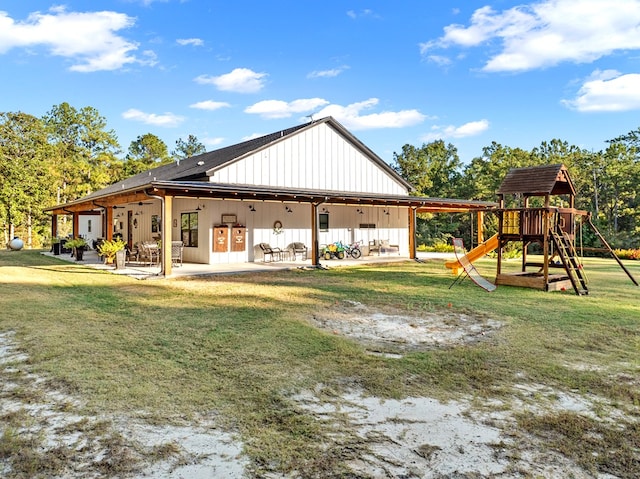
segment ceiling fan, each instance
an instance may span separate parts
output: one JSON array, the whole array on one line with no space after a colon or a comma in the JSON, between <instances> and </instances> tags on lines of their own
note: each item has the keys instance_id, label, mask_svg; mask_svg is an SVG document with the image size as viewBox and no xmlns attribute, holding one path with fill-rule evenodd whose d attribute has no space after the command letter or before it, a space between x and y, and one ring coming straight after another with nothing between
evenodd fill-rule
<instances>
[{"instance_id":1,"label":"ceiling fan","mask_svg":"<svg viewBox=\"0 0 640 479\"><path fill-rule=\"evenodd\" d=\"M132 205L133 205L137 204L138 206L149 205L153 204L153 202L143 202L141 201L137 203L128 203Z\"/></svg>"}]
</instances>

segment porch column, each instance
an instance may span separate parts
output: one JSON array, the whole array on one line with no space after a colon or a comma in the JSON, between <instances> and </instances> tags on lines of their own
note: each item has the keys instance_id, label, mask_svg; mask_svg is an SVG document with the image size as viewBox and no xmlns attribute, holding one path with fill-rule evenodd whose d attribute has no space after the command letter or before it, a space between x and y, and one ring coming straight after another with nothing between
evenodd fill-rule
<instances>
[{"instance_id":1,"label":"porch column","mask_svg":"<svg viewBox=\"0 0 640 479\"><path fill-rule=\"evenodd\" d=\"M313 266L319 266L319 254L318 231L318 205L312 202L311 207L311 228L312 240L311 242L312 246L311 257Z\"/></svg>"},{"instance_id":2,"label":"porch column","mask_svg":"<svg viewBox=\"0 0 640 479\"><path fill-rule=\"evenodd\" d=\"M78 212L73 212L72 215L72 237L75 238L78 236L79 232L79 216Z\"/></svg>"},{"instance_id":3,"label":"porch column","mask_svg":"<svg viewBox=\"0 0 640 479\"><path fill-rule=\"evenodd\" d=\"M113 211L114 211L112 207L105 207L105 225L104 235L105 239L111 241L113 238Z\"/></svg>"},{"instance_id":4,"label":"porch column","mask_svg":"<svg viewBox=\"0 0 640 479\"><path fill-rule=\"evenodd\" d=\"M51 226L51 233L52 239L57 237L58 235L58 215L54 213L53 215L52 213Z\"/></svg>"},{"instance_id":5,"label":"porch column","mask_svg":"<svg viewBox=\"0 0 640 479\"><path fill-rule=\"evenodd\" d=\"M416 249L416 208L411 206L408 210L408 215L409 237L409 258L414 260L417 256Z\"/></svg>"},{"instance_id":6,"label":"porch column","mask_svg":"<svg viewBox=\"0 0 640 479\"><path fill-rule=\"evenodd\" d=\"M173 224L172 214L173 206L172 208L173 196L165 196L161 201L162 230L161 233L162 246L161 259L161 272L166 278L172 274L172 249L171 245L172 239L172 222Z\"/></svg>"}]
</instances>

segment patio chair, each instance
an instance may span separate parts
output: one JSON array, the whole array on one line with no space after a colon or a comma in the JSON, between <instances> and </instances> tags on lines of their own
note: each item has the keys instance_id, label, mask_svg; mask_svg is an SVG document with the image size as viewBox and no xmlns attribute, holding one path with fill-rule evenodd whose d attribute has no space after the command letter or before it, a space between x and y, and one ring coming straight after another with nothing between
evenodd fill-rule
<instances>
[{"instance_id":1,"label":"patio chair","mask_svg":"<svg viewBox=\"0 0 640 479\"><path fill-rule=\"evenodd\" d=\"M263 261L267 263L267 257L269 257L271 261L282 261L282 253L283 253L281 249L277 247L273 248L267 243L260 243L259 246L262 251L263 255Z\"/></svg>"},{"instance_id":2,"label":"patio chair","mask_svg":"<svg viewBox=\"0 0 640 479\"><path fill-rule=\"evenodd\" d=\"M181 241L171 241L171 257L173 265L178 265L182 266L183 262L182 255L183 255L184 243Z\"/></svg>"},{"instance_id":3,"label":"patio chair","mask_svg":"<svg viewBox=\"0 0 640 479\"><path fill-rule=\"evenodd\" d=\"M159 254L160 252L157 243L151 242L143 242L139 243L138 250L138 260L144 264L148 263L150 265L159 263Z\"/></svg>"},{"instance_id":4,"label":"patio chair","mask_svg":"<svg viewBox=\"0 0 640 479\"><path fill-rule=\"evenodd\" d=\"M287 248L291 257L293 257L294 262L296 260L298 255L300 255L302 260L306 260L307 256L308 250L305 244L300 242L292 242Z\"/></svg>"}]
</instances>

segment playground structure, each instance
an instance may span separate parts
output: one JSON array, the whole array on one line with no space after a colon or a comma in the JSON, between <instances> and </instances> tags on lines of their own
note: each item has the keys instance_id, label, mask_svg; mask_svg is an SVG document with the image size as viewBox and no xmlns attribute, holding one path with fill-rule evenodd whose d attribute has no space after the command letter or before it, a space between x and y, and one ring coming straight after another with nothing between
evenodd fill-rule
<instances>
[{"instance_id":1,"label":"playground structure","mask_svg":"<svg viewBox=\"0 0 640 479\"><path fill-rule=\"evenodd\" d=\"M498 233L466 254L466 258L470 263L497 249L497 268L495 285L519 286L547 291L561 291L573 289L577 295L588 295L587 278L575 248L576 230L576 218L585 218L607 251L614 258L637 287L637 282L623 264L594 225L589 214L585 211L575 209L575 189L565 166L560 164L511 169L498 189L499 207L491 211L498 215ZM503 258L504 250L510 242L522 242L522 270L514 273L503 272ZM542 261L529 261L528 250L531 244L538 244L542 251ZM463 266L459 259L444 264L458 276ZM508 194L521 201L521 206L507 208L505 199ZM542 206L531 207L531 198L542 198ZM552 196L555 203L564 206L552 206Z\"/></svg>"}]
</instances>

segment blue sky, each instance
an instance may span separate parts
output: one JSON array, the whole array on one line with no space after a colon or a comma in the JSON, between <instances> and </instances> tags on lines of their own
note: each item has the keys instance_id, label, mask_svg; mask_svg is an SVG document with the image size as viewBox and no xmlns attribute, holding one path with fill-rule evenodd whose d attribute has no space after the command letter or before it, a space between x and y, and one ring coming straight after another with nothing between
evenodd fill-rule
<instances>
[{"instance_id":1,"label":"blue sky","mask_svg":"<svg viewBox=\"0 0 640 479\"><path fill-rule=\"evenodd\" d=\"M172 150L177 139L193 134L211 150L331 114L388 163L404 144L417 145L438 139L455 144L464 163L482 154L482 148L494 141L507 146L530 149L554 137L596 152L606 147L605 141L640 127L640 0L545 0L529 3L505 0L467 1L389 0L262 1L222 0L70 0L65 2L0 0L0 69L2 81L0 111L22 111L39 117L61 102L96 108L116 133L124 152L137 136L153 132Z\"/></svg>"}]
</instances>

